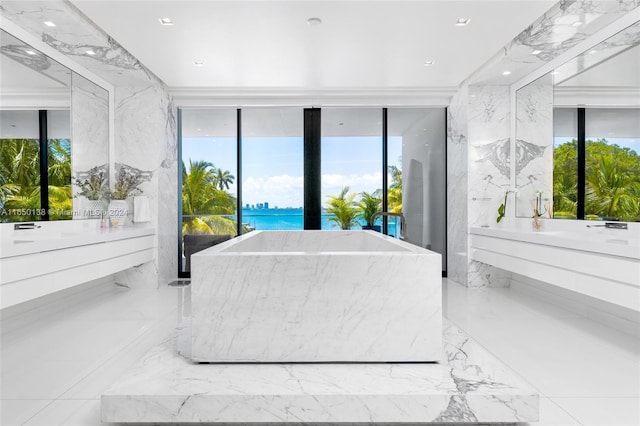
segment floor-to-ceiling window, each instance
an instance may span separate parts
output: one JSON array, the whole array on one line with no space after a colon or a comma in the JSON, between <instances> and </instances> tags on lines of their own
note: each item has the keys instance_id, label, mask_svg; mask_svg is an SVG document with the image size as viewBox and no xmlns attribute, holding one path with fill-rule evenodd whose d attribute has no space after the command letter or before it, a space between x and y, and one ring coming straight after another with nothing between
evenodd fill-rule
<instances>
[{"instance_id":1,"label":"floor-to-ceiling window","mask_svg":"<svg viewBox=\"0 0 640 426\"><path fill-rule=\"evenodd\" d=\"M383 152L382 143L383 117L381 108L323 108L321 124L321 197L323 204L323 218L322 229L346 229L364 226L370 221L371 213L382 210L382 193L383 183L382 172ZM367 209L369 205L375 207Z\"/></svg>"},{"instance_id":2,"label":"floor-to-ceiling window","mask_svg":"<svg viewBox=\"0 0 640 426\"><path fill-rule=\"evenodd\" d=\"M236 236L238 230L237 207L237 109L185 109L180 111L181 153L181 241L180 272L190 272L190 254L222 239Z\"/></svg>"},{"instance_id":3,"label":"floor-to-ceiling window","mask_svg":"<svg viewBox=\"0 0 640 426\"><path fill-rule=\"evenodd\" d=\"M344 107L307 109L287 107L283 108L199 109L181 109L179 114L182 173L181 213L181 272L189 273L189 258L191 253L240 234L255 230L360 229L373 223L373 228L443 254L443 272L446 268L445 169L446 114L444 108L348 108ZM401 235L400 214L406 219L405 235ZM376 212L388 213L372 220Z\"/></svg>"},{"instance_id":4,"label":"floor-to-ceiling window","mask_svg":"<svg viewBox=\"0 0 640 426\"><path fill-rule=\"evenodd\" d=\"M299 108L273 108L251 109L242 109L241 137L242 179L242 221L245 225L242 231L255 230L303 230L304 183L303 178L303 110Z\"/></svg>"},{"instance_id":5,"label":"floor-to-ceiling window","mask_svg":"<svg viewBox=\"0 0 640 426\"><path fill-rule=\"evenodd\" d=\"M388 167L389 171L388 184L388 211L402 212L406 220L405 239L409 242L442 254L442 270L446 272L446 121L445 110L441 108L391 108L387 110Z\"/></svg>"}]
</instances>

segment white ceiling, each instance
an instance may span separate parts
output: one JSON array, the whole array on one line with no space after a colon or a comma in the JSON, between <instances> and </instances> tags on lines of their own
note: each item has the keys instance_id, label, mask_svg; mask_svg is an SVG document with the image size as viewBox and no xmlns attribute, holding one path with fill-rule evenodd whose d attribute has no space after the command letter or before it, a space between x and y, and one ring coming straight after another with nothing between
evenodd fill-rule
<instances>
[{"instance_id":1,"label":"white ceiling","mask_svg":"<svg viewBox=\"0 0 640 426\"><path fill-rule=\"evenodd\" d=\"M139 1L70 0L86 15L172 88L201 88L244 89L248 88L321 90L325 89L454 88L554 4L556 0L474 1L404 1L328 0L270 1L227 1L211 0L189 1ZM163 27L157 20L162 17L170 17L176 25ZM470 24L464 27L455 26L456 20L462 17L471 18ZM318 26L309 26L307 19L318 16L323 22ZM194 60L204 61L204 66L194 66ZM434 66L423 65L426 60L436 61Z\"/></svg>"}]
</instances>

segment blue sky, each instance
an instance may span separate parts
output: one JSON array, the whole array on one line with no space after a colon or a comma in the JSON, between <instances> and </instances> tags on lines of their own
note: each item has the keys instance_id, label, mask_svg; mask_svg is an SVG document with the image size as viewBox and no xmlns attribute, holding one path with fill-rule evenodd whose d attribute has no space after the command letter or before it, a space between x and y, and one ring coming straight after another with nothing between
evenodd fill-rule
<instances>
[{"instance_id":1,"label":"blue sky","mask_svg":"<svg viewBox=\"0 0 640 426\"><path fill-rule=\"evenodd\" d=\"M259 138L243 138L243 205L269 202L270 207L301 207L303 203L303 142L301 137ZM371 192L381 187L381 137L332 137L322 139L322 190L323 202L328 194L337 195L345 185L349 185L353 192L367 191ZM237 173L236 144L235 138L184 138L182 145L182 158L188 168L189 159L210 161L219 168L231 171L234 177ZM391 137L389 141L389 164L394 164L400 167L399 160L401 153L401 137ZM237 190L235 184L229 191L236 194Z\"/></svg>"}]
</instances>

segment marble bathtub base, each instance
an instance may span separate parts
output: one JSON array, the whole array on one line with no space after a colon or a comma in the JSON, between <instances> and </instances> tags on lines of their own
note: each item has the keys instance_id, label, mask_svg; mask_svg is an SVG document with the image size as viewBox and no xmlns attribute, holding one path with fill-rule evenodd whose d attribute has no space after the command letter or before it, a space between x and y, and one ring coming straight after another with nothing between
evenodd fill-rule
<instances>
[{"instance_id":1,"label":"marble bathtub base","mask_svg":"<svg viewBox=\"0 0 640 426\"><path fill-rule=\"evenodd\" d=\"M172 339L154 348L124 377L101 396L102 422L131 423L176 423L255 424L260 423L323 424L474 423L537 422L539 397L536 391L455 326L444 321L444 363L306 364L194 364L176 353L176 340Z\"/></svg>"}]
</instances>

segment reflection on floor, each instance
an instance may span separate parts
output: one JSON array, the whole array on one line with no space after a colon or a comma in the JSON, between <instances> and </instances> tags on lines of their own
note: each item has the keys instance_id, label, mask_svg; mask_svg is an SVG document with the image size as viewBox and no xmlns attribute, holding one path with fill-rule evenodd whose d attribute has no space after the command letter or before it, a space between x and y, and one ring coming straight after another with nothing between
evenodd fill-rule
<instances>
[{"instance_id":1,"label":"reflection on floor","mask_svg":"<svg viewBox=\"0 0 640 426\"><path fill-rule=\"evenodd\" d=\"M109 287L68 301L54 312L36 311L2 323L1 358L1 398L0 425L52 425L100 425L100 395L143 355L168 337L188 313L183 310L184 287L168 287L158 290L130 290L119 287ZM537 389L541 393L540 409L541 425L640 425L640 343L637 339L556 307L508 289L469 290L445 279L444 305L446 318L466 332Z\"/></svg>"}]
</instances>

